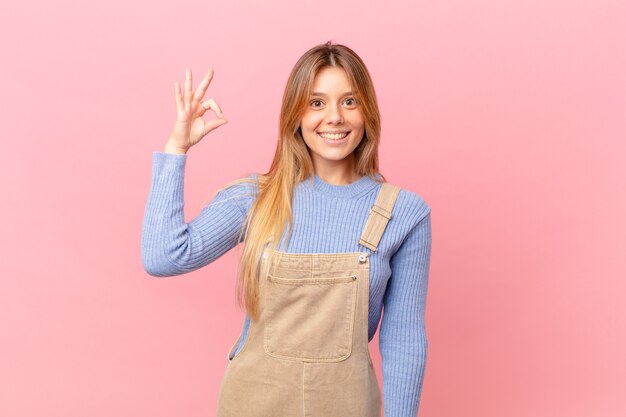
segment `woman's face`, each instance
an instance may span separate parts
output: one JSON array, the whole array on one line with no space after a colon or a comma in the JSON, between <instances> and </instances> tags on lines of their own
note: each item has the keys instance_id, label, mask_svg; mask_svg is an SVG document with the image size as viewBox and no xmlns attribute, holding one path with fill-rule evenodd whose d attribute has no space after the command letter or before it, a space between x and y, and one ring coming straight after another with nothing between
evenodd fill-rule
<instances>
[{"instance_id":1,"label":"woman's face","mask_svg":"<svg viewBox=\"0 0 626 417\"><path fill-rule=\"evenodd\" d=\"M364 117L360 105L354 97L348 77L344 70L338 67L325 67L319 71L314 80L312 93L309 99L306 110L301 120L300 125L303 138L310 150L314 165L318 169L330 168L339 164L352 163L354 156L352 152L360 143L364 135Z\"/></svg>"}]
</instances>

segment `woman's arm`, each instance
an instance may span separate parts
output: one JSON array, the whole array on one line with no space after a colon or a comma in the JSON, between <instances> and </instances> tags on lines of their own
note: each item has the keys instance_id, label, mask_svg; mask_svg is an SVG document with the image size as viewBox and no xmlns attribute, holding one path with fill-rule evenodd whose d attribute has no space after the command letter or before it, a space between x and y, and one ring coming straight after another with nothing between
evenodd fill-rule
<instances>
[{"instance_id":1,"label":"woman's arm","mask_svg":"<svg viewBox=\"0 0 626 417\"><path fill-rule=\"evenodd\" d=\"M236 202L243 193L242 186L238 185L222 191L203 209L198 216L188 223L184 222L184 200L183 196L184 172L187 154L176 154L154 151L152 158L152 175L150 191L145 209L142 230L141 251L143 267L148 274L159 277L178 275L193 271L214 261L237 244L240 230L245 219L244 209Z\"/></svg>"},{"instance_id":2,"label":"woman's arm","mask_svg":"<svg viewBox=\"0 0 626 417\"><path fill-rule=\"evenodd\" d=\"M382 359L383 393L385 417L416 417L418 410L427 358L427 340L424 315L427 291L431 249L431 233L430 208L427 214L414 226L390 261L392 273L383 300L384 309L379 336L379 346Z\"/></svg>"}]
</instances>

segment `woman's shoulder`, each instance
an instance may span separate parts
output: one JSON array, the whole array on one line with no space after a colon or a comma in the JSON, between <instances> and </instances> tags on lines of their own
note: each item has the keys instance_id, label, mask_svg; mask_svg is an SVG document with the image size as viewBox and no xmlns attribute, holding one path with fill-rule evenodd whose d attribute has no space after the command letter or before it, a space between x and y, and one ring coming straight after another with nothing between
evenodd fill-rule
<instances>
[{"instance_id":1,"label":"woman's shoulder","mask_svg":"<svg viewBox=\"0 0 626 417\"><path fill-rule=\"evenodd\" d=\"M255 199L258 191L258 174L254 173L247 173L247 174L226 183L219 188L214 193L210 204L223 204L227 203L236 205L243 213L247 212Z\"/></svg>"},{"instance_id":2,"label":"woman's shoulder","mask_svg":"<svg viewBox=\"0 0 626 417\"><path fill-rule=\"evenodd\" d=\"M405 187L400 186L392 183L387 183L398 188L399 190L392 213L392 218L394 213L403 220L403 223L408 223L411 225L416 225L430 213L431 209L429 204L423 196L417 192Z\"/></svg>"}]
</instances>

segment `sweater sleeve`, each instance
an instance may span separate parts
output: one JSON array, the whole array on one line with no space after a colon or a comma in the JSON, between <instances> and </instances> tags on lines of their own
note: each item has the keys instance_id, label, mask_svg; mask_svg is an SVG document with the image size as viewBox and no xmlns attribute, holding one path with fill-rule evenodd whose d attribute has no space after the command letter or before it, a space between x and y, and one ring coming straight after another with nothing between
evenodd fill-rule
<instances>
[{"instance_id":1,"label":"sweater sleeve","mask_svg":"<svg viewBox=\"0 0 626 417\"><path fill-rule=\"evenodd\" d=\"M161 277L179 275L193 271L214 261L239 243L239 233L245 219L244 210L236 203L237 186L220 191L206 207L189 223L184 222L184 172L187 154L172 154L154 151L152 157L152 174L150 190L144 212L141 245L141 253L144 270L152 276Z\"/></svg>"},{"instance_id":2,"label":"sweater sleeve","mask_svg":"<svg viewBox=\"0 0 626 417\"><path fill-rule=\"evenodd\" d=\"M391 274L383 300L384 309L379 336L379 345L382 361L383 392L385 417L413 417L417 416L426 364L427 354L427 338L425 328L425 310L431 250L431 231L430 208L427 213L411 230L397 251L390 260Z\"/></svg>"}]
</instances>

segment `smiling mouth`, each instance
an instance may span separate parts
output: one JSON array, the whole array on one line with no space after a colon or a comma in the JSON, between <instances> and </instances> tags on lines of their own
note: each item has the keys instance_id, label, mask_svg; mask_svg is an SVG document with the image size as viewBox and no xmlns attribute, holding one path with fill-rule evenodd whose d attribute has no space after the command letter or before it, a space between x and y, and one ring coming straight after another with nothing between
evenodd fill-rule
<instances>
[{"instance_id":1,"label":"smiling mouth","mask_svg":"<svg viewBox=\"0 0 626 417\"><path fill-rule=\"evenodd\" d=\"M319 133L317 134L323 138L333 140L337 140L345 138L349 133L349 131L345 132L337 133L317 132Z\"/></svg>"}]
</instances>

